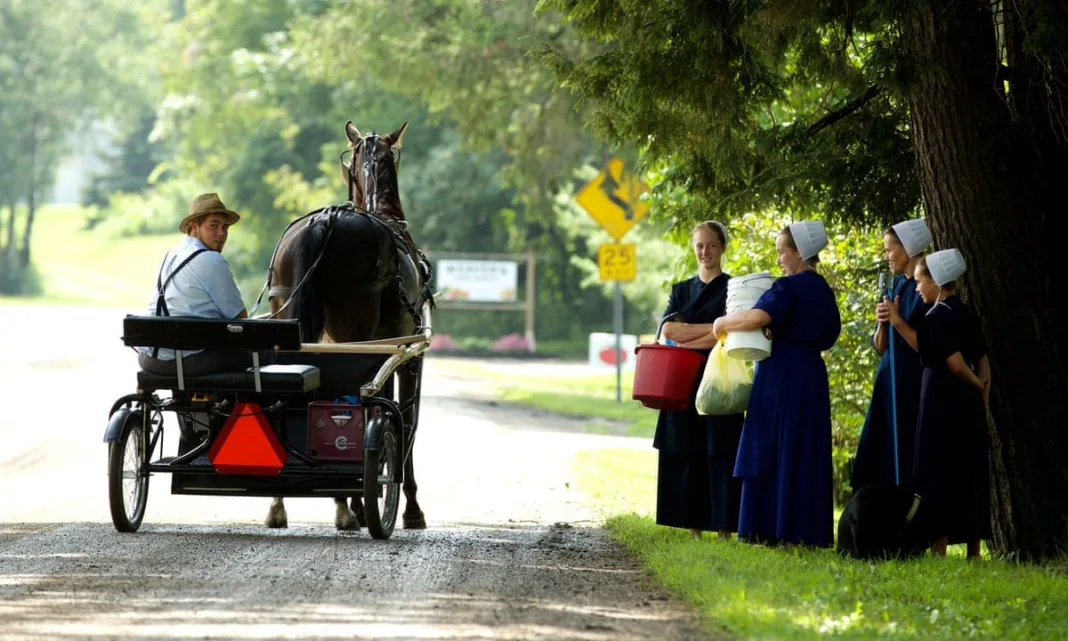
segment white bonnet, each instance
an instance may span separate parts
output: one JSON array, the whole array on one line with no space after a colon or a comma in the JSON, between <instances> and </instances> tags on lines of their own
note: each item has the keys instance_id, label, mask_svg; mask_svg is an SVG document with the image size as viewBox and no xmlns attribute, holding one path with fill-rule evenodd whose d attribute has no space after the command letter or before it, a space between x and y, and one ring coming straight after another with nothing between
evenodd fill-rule
<instances>
[{"instance_id":1,"label":"white bonnet","mask_svg":"<svg viewBox=\"0 0 1068 641\"><path fill-rule=\"evenodd\" d=\"M796 247L802 259L807 260L817 255L818 252L828 244L828 237L823 223L819 221L801 221L788 225Z\"/></svg>"},{"instance_id":2,"label":"white bonnet","mask_svg":"<svg viewBox=\"0 0 1068 641\"><path fill-rule=\"evenodd\" d=\"M726 226L718 221L710 220L699 223L694 229L695 233L700 228L715 227L721 232L725 247L728 243L730 239Z\"/></svg>"},{"instance_id":3,"label":"white bonnet","mask_svg":"<svg viewBox=\"0 0 1068 641\"><path fill-rule=\"evenodd\" d=\"M936 284L941 287L947 283L957 280L966 270L966 264L963 256L958 249L952 248L931 253L926 258L927 269Z\"/></svg>"},{"instance_id":4,"label":"white bonnet","mask_svg":"<svg viewBox=\"0 0 1068 641\"><path fill-rule=\"evenodd\" d=\"M892 226L902 245L910 257L914 257L923 252L932 242L932 235L925 221L921 218L901 222Z\"/></svg>"}]
</instances>

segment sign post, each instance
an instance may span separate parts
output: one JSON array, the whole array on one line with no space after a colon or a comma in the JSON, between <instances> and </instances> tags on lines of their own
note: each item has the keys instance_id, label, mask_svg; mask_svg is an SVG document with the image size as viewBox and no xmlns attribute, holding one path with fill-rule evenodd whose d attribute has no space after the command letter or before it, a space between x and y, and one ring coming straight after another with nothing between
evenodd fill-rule
<instances>
[{"instance_id":1,"label":"sign post","mask_svg":"<svg viewBox=\"0 0 1068 641\"><path fill-rule=\"evenodd\" d=\"M637 176L624 167L622 160L612 157L601 171L576 194L576 200L612 237L617 243L601 245L598 252L598 265L601 279L615 281L615 296L613 310L613 319L615 335L616 395L617 403L622 403L622 373L623 357L621 344L623 329L623 300L621 282L635 279L637 271L636 245L619 243L623 236L648 214L648 204L640 200L641 194L649 191L649 187Z\"/></svg>"}]
</instances>

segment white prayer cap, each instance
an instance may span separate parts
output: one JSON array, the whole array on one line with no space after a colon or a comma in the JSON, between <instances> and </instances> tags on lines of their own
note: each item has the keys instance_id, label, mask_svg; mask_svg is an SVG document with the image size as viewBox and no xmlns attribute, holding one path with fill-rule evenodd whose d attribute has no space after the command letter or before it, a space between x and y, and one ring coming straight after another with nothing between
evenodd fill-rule
<instances>
[{"instance_id":1,"label":"white prayer cap","mask_svg":"<svg viewBox=\"0 0 1068 641\"><path fill-rule=\"evenodd\" d=\"M910 257L916 256L924 251L932 242L932 235L925 221L920 218L900 222L891 227L896 233L902 245Z\"/></svg>"},{"instance_id":2,"label":"white prayer cap","mask_svg":"<svg viewBox=\"0 0 1068 641\"><path fill-rule=\"evenodd\" d=\"M931 253L926 258L927 269L936 284L941 287L947 283L957 280L966 270L966 264L963 256L958 249L952 248Z\"/></svg>"},{"instance_id":3,"label":"white prayer cap","mask_svg":"<svg viewBox=\"0 0 1068 641\"><path fill-rule=\"evenodd\" d=\"M693 230L693 233L703 228L708 228L715 227L720 231L725 246L729 240L729 237L727 229L725 225L717 221L711 220L706 220L696 225Z\"/></svg>"},{"instance_id":4,"label":"white prayer cap","mask_svg":"<svg viewBox=\"0 0 1068 641\"><path fill-rule=\"evenodd\" d=\"M802 259L807 260L817 255L818 252L828 244L828 237L823 223L819 221L801 221L789 225L792 237Z\"/></svg>"}]
</instances>

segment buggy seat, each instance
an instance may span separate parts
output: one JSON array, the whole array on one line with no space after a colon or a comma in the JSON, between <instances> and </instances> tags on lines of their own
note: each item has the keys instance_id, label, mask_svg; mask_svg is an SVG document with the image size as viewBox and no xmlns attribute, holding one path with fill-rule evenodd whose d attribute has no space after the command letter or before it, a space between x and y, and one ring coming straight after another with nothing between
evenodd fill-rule
<instances>
[{"instance_id":1,"label":"buggy seat","mask_svg":"<svg viewBox=\"0 0 1068 641\"><path fill-rule=\"evenodd\" d=\"M320 387L320 371L316 366L299 364L287 365L272 364L260 367L261 391L281 393L307 393ZM223 372L193 377L185 377L184 389L190 391L256 391L254 367L241 372ZM137 375L138 389L146 392L163 389L172 390L180 389L178 376L161 375L141 370Z\"/></svg>"},{"instance_id":2,"label":"buggy seat","mask_svg":"<svg viewBox=\"0 0 1068 641\"><path fill-rule=\"evenodd\" d=\"M183 375L181 352L176 357L176 375L161 375L139 370L137 375L138 389L143 393L157 390L232 391L285 393L305 393L320 388L320 371L316 366L296 363L259 366L259 351L300 350L301 334L299 320L221 320L181 317L127 316L124 320L123 344L132 347L144 346L183 350L218 349L248 351L251 366L244 370L222 372L193 377Z\"/></svg>"}]
</instances>

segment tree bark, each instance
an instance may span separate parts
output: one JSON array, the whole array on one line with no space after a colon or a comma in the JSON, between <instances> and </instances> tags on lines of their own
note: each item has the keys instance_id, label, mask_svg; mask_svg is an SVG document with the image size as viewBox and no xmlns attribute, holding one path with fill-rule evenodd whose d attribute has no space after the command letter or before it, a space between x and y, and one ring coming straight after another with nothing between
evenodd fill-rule
<instances>
[{"instance_id":1,"label":"tree bark","mask_svg":"<svg viewBox=\"0 0 1068 641\"><path fill-rule=\"evenodd\" d=\"M969 264L961 283L964 298L981 319L992 369L991 459L995 549L1002 553L1019 552L1024 558L1037 559L1054 555L1068 540L1068 475L1064 472L1068 386L1064 357L1068 356L1068 337L1052 310L1068 293L1065 279L1058 276L1062 255L1068 155L1053 133L1058 120L1050 115L1050 99L1037 100L1029 86L1043 79L1028 76L1027 68L1015 68L1009 96L998 78L999 55L989 3L973 0L912 0L904 10L899 24L902 43L921 74L909 100L913 139L924 204L937 249L959 248Z\"/></svg>"},{"instance_id":2,"label":"tree bark","mask_svg":"<svg viewBox=\"0 0 1068 641\"><path fill-rule=\"evenodd\" d=\"M19 259L19 266L21 270L27 270L30 264L31 252L31 242L32 230L35 214L37 187L36 159L38 143L38 129L39 115L35 113L31 122L30 139L28 204L27 214Z\"/></svg>"}]
</instances>

